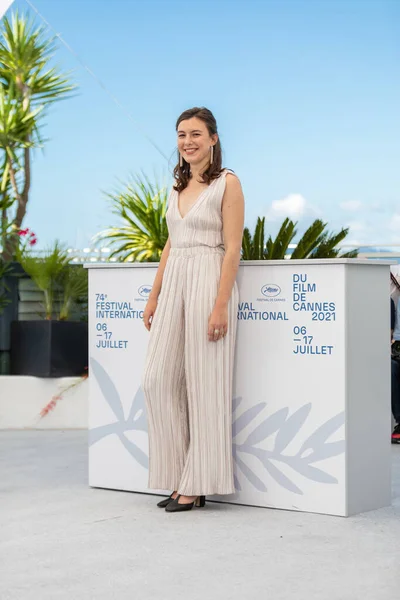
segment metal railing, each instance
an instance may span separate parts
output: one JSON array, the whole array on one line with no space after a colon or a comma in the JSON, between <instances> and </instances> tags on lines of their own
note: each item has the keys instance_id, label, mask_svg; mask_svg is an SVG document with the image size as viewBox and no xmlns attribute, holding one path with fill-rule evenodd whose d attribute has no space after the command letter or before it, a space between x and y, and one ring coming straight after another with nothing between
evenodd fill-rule
<instances>
[{"instance_id":1,"label":"metal railing","mask_svg":"<svg viewBox=\"0 0 400 600\"><path fill-rule=\"evenodd\" d=\"M363 259L381 259L394 260L400 263L400 244L377 244L363 245L358 247L350 244L344 244L340 246L341 252L345 252L359 248L358 258ZM112 250L106 246L95 248L87 247L82 249L76 248L67 248L71 258L71 263L82 264L92 262L96 263L101 262L118 262L118 258L108 258ZM46 250L36 250L32 253L36 256L40 256L44 254ZM289 244L289 250L292 251L296 248L296 244ZM285 258L290 259L291 252L288 252Z\"/></svg>"}]
</instances>

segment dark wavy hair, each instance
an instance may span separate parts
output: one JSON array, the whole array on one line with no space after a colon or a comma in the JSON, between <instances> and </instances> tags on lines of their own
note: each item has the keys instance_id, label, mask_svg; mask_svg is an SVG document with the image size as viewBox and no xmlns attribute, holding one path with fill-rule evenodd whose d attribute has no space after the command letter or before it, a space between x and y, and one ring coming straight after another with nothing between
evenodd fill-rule
<instances>
[{"instance_id":1,"label":"dark wavy hair","mask_svg":"<svg viewBox=\"0 0 400 600\"><path fill-rule=\"evenodd\" d=\"M194 107L183 112L179 117L176 123L176 131L178 131L179 124L183 121L195 117L203 121L207 127L210 136L218 133L216 119L210 110L204 107ZM203 183L209 184L220 176L222 169L222 151L219 137L217 142L214 146L213 157L213 162L202 175ZM180 192L186 188L191 177L189 164L182 156L183 165L180 167L180 154L178 149L178 162L173 172L176 183L173 187L176 191Z\"/></svg>"}]
</instances>

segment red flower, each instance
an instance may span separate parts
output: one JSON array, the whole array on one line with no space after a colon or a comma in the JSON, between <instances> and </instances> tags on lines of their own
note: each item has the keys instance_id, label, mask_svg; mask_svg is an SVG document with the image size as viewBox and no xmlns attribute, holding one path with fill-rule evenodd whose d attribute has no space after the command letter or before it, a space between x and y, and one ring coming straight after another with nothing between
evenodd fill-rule
<instances>
[{"instance_id":1,"label":"red flower","mask_svg":"<svg viewBox=\"0 0 400 600\"><path fill-rule=\"evenodd\" d=\"M35 233L28 228L24 229L21 229L17 232L20 237L24 237L27 236L28 238L27 243L31 246L35 245L37 242L37 237Z\"/></svg>"}]
</instances>

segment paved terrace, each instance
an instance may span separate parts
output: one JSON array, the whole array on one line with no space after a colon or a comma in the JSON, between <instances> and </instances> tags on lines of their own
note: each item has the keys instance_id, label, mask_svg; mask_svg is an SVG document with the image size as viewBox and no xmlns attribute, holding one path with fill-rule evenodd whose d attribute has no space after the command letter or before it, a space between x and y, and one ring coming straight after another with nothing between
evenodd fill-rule
<instances>
[{"instance_id":1,"label":"paved terrace","mask_svg":"<svg viewBox=\"0 0 400 600\"><path fill-rule=\"evenodd\" d=\"M400 446L393 447L393 506L348 519L215 503L209 503L205 508L179 514L167 514L155 506L157 498L148 495L89 488L87 484L87 458L86 431L1 431L0 436L0 599L6 600L259 600L386 600L400 596Z\"/></svg>"}]
</instances>

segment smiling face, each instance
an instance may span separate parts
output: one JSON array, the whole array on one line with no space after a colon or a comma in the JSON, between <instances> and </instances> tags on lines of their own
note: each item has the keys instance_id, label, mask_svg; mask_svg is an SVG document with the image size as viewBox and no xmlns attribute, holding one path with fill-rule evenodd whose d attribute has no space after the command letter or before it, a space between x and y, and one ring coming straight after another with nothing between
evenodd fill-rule
<instances>
[{"instance_id":1,"label":"smiling face","mask_svg":"<svg viewBox=\"0 0 400 600\"><path fill-rule=\"evenodd\" d=\"M210 136L207 126L201 119L194 117L180 122L177 133L178 139L178 149L185 161L192 165L199 164L209 161L210 157L210 147L216 144L218 138L217 134Z\"/></svg>"}]
</instances>

